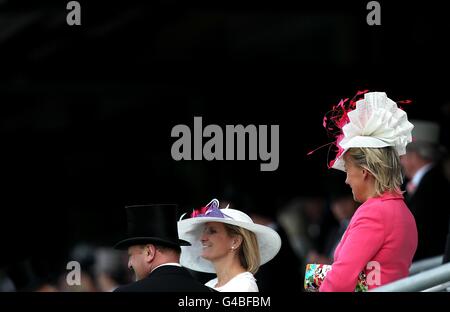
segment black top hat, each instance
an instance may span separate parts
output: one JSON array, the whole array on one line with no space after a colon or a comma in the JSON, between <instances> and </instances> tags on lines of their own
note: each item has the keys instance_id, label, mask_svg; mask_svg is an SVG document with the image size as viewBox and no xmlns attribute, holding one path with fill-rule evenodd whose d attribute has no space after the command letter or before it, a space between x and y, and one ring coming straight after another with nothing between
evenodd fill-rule
<instances>
[{"instance_id":1,"label":"black top hat","mask_svg":"<svg viewBox=\"0 0 450 312\"><path fill-rule=\"evenodd\" d=\"M190 246L189 242L179 239L177 227L177 205L171 204L160 204L156 205L139 205L127 206L126 208L128 224L128 233L127 238L117 243L113 248L120 249L126 249L131 246L150 243L169 247Z\"/></svg>"}]
</instances>

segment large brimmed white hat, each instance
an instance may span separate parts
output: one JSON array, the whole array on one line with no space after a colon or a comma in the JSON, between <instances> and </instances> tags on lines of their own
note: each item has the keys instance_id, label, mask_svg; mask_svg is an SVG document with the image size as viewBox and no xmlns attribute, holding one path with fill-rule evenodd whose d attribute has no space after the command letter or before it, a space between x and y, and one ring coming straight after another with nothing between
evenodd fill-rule
<instances>
[{"instance_id":1,"label":"large brimmed white hat","mask_svg":"<svg viewBox=\"0 0 450 312\"><path fill-rule=\"evenodd\" d=\"M201 257L202 249L200 238L204 228L204 224L208 222L219 222L244 228L254 233L257 239L260 255L261 265L266 263L275 257L281 248L281 239L278 233L270 227L257 224L246 214L238 210L227 208L223 209L219 209L219 201L214 199L200 211L195 212L191 218L178 221L178 232L181 239L190 242L192 246L181 246L182 249L180 261L181 265L195 271L210 273L216 273L213 264L209 261Z\"/></svg>"},{"instance_id":2,"label":"large brimmed white hat","mask_svg":"<svg viewBox=\"0 0 450 312\"><path fill-rule=\"evenodd\" d=\"M396 103L387 97L386 93L382 92L370 92L364 94L364 98L356 102L356 106L353 110L345 112L348 119L346 123L342 127L342 134L338 139L337 144L340 150L337 156L331 167L345 172L343 156L348 149L357 147L380 148L390 146L394 147L400 156L405 154L406 145L412 141L411 132L414 126L408 121L406 112L399 108Z\"/></svg>"}]
</instances>

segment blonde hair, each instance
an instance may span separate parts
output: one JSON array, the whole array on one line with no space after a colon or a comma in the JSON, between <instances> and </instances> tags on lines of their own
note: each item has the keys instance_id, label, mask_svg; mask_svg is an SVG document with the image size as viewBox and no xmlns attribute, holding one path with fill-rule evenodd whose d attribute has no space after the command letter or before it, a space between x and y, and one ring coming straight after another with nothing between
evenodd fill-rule
<instances>
[{"instance_id":1,"label":"blonde hair","mask_svg":"<svg viewBox=\"0 0 450 312\"><path fill-rule=\"evenodd\" d=\"M225 227L227 231L230 236L242 236L242 242L238 252L239 252L239 259L242 266L249 272L254 274L258 271L260 264L260 256L258 242L255 234L252 232L244 228L224 223Z\"/></svg>"},{"instance_id":2,"label":"blonde hair","mask_svg":"<svg viewBox=\"0 0 450 312\"><path fill-rule=\"evenodd\" d=\"M359 148L350 148L346 153L356 165L366 170L371 173L375 180L375 191L377 196L380 196L387 191L401 194L400 186L403 182L403 178L399 155L394 147L375 148L367 148L363 147Z\"/></svg>"}]
</instances>

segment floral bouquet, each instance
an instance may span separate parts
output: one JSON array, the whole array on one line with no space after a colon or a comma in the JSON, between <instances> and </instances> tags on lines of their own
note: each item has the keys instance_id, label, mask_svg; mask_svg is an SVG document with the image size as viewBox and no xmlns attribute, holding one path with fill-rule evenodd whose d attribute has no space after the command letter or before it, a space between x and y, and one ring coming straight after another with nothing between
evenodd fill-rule
<instances>
[{"instance_id":1,"label":"floral bouquet","mask_svg":"<svg viewBox=\"0 0 450 312\"><path fill-rule=\"evenodd\" d=\"M324 264L307 264L305 274L304 287L307 292L318 292L320 287L328 272L331 270L332 266ZM365 272L361 272L359 275L357 284L354 292L364 292L368 290L368 286L367 284Z\"/></svg>"}]
</instances>

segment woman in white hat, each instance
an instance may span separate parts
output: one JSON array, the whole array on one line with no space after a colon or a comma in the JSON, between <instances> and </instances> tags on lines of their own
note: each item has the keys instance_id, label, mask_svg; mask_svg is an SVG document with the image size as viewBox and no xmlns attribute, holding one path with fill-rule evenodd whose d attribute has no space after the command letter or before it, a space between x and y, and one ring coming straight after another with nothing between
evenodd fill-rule
<instances>
[{"instance_id":1,"label":"woman in white hat","mask_svg":"<svg viewBox=\"0 0 450 312\"><path fill-rule=\"evenodd\" d=\"M218 199L213 199L209 204L199 210L193 212L190 218L178 221L178 229L180 238L190 242L191 246L182 248L180 261L181 265L196 271L210 273L214 273L218 276L205 284L210 287L222 292L257 292L258 288L254 276L260 266L275 257L281 246L281 240L277 232L266 226L255 224L249 216L238 210L226 208L220 210Z\"/></svg>"},{"instance_id":2,"label":"woman in white hat","mask_svg":"<svg viewBox=\"0 0 450 312\"><path fill-rule=\"evenodd\" d=\"M367 276L365 290L377 287L407 276L417 245L417 230L414 218L405 203L400 188L402 181L402 174L399 156L405 154L405 148L411 137L412 124L408 122L406 113L383 92L361 92L356 95L364 94L364 98L357 101L351 101L347 104L343 101L333 108L333 116L324 118L324 126L331 131L335 125L336 144L339 150L336 159L330 163L330 167L346 172L346 182L351 188L355 201L362 203L353 216L334 254L334 261L320 287L319 291L355 291L361 271Z\"/></svg>"}]
</instances>

